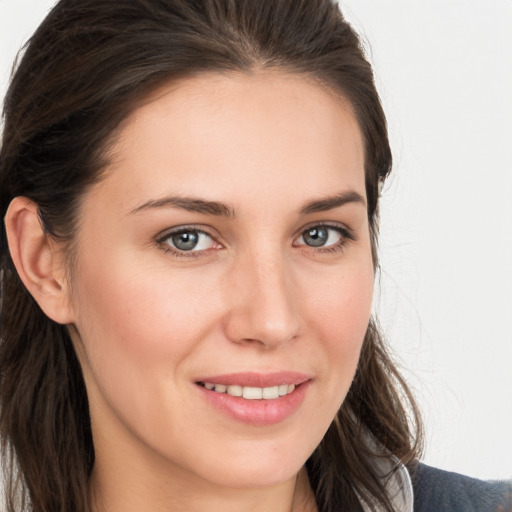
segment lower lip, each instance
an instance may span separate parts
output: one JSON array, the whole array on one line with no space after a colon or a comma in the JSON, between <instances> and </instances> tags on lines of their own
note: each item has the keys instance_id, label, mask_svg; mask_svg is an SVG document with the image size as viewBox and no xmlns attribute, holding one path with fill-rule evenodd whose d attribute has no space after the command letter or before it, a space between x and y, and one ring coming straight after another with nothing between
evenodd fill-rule
<instances>
[{"instance_id":1,"label":"lower lip","mask_svg":"<svg viewBox=\"0 0 512 512\"><path fill-rule=\"evenodd\" d=\"M251 400L232 396L225 393L220 393L210 390L198 385L197 386L202 393L206 400L223 413L229 417L238 421L252 425L265 426L276 424L285 420L298 410L305 398L306 392L310 385L311 381L306 381L295 388L293 392L275 399L269 399Z\"/></svg>"}]
</instances>

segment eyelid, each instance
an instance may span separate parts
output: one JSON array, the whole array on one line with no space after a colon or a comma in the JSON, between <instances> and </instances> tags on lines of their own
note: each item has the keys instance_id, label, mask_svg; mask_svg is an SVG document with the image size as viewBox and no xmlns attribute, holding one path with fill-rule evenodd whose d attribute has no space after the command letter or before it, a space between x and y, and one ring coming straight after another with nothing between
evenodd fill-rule
<instances>
[{"instance_id":1,"label":"eyelid","mask_svg":"<svg viewBox=\"0 0 512 512\"><path fill-rule=\"evenodd\" d=\"M205 234L211 237L211 238L215 238L204 226L200 225L188 224L183 224L185 225L180 225L170 228L165 229L156 235L155 239L157 242L164 241L174 234L186 231L194 231Z\"/></svg>"},{"instance_id":2,"label":"eyelid","mask_svg":"<svg viewBox=\"0 0 512 512\"><path fill-rule=\"evenodd\" d=\"M218 240L219 236L212 233L211 230L202 225L192 225L181 225L166 229L158 234L155 238L156 244L162 248L165 252L169 252L178 257L198 257L213 250L220 248L221 247L215 247L199 250L192 250L188 251L179 249L165 242L175 234L189 231L192 232L196 232L207 236L212 240L215 245L222 246L222 244Z\"/></svg>"},{"instance_id":3,"label":"eyelid","mask_svg":"<svg viewBox=\"0 0 512 512\"><path fill-rule=\"evenodd\" d=\"M350 243L355 242L357 239L353 230L349 228L344 224L330 221L330 222L321 221L309 224L301 229L300 233L294 238L293 246L299 251L312 255L318 256L332 254L342 254ZM304 239L304 233L314 228L321 228L334 231L339 239L328 245L322 245L316 246L307 244ZM329 233L327 241L331 235ZM298 242L302 237L302 242Z\"/></svg>"},{"instance_id":4,"label":"eyelid","mask_svg":"<svg viewBox=\"0 0 512 512\"><path fill-rule=\"evenodd\" d=\"M346 238L352 241L356 241L357 239L356 235L352 229L345 224L332 221L316 221L318 222L313 222L301 227L295 236L294 240L298 239L304 232L309 230L313 228L328 228L333 229L339 232Z\"/></svg>"},{"instance_id":5,"label":"eyelid","mask_svg":"<svg viewBox=\"0 0 512 512\"><path fill-rule=\"evenodd\" d=\"M158 234L155 238L155 243L166 252L170 252L179 257L199 257L208 253L212 250L217 250L224 245L219 241L220 235L212 233L213 229L200 225L189 224L191 225L181 225L166 229ZM312 250L318 252L340 249L349 241L356 241L357 237L352 229L341 223L330 221L319 221L312 222L302 227L294 237L293 246ZM188 251L179 249L165 242L176 233L191 231L203 234L209 237L217 247L199 250L192 250ZM297 241L306 231L313 228L323 228L332 229L338 232L342 238L339 242L331 245L314 247L304 243L298 244Z\"/></svg>"}]
</instances>

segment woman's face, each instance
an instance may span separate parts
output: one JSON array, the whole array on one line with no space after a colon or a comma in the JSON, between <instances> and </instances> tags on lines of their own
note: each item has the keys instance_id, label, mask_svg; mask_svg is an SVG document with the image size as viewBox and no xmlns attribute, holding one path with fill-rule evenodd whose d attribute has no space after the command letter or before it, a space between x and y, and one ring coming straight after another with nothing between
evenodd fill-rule
<instances>
[{"instance_id":1,"label":"woman's face","mask_svg":"<svg viewBox=\"0 0 512 512\"><path fill-rule=\"evenodd\" d=\"M77 333L74 340L83 369L89 397L97 466L117 463L119 471L136 471L149 465L176 476L238 487L271 485L294 477L321 439L345 397L353 378L370 314L373 283L373 272L366 203L362 136L348 103L304 78L270 71L251 74L203 74L162 89L131 115L120 131L105 178L84 195L77 235L78 253L72 284L71 309Z\"/></svg>"}]
</instances>

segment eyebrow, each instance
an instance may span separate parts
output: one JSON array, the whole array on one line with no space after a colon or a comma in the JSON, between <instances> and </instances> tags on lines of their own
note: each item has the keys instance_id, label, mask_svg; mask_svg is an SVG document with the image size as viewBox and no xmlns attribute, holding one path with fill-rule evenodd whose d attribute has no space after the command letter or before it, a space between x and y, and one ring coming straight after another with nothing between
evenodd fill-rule
<instances>
[{"instance_id":1,"label":"eyebrow","mask_svg":"<svg viewBox=\"0 0 512 512\"><path fill-rule=\"evenodd\" d=\"M326 211L340 207L348 203L359 203L366 207L366 202L363 196L354 191L348 191L333 196L310 201L304 204L300 211L302 215Z\"/></svg>"},{"instance_id":2,"label":"eyebrow","mask_svg":"<svg viewBox=\"0 0 512 512\"><path fill-rule=\"evenodd\" d=\"M234 208L221 202L205 200L197 198L190 197L168 196L160 199L151 200L131 210L130 213L135 214L148 209L173 208L179 208L187 211L222 217L235 218L237 213ZM354 191L348 191L339 194L306 202L300 209L300 214L305 215L313 213L326 211L340 207L348 203L359 203L366 207L366 202L363 196Z\"/></svg>"},{"instance_id":3,"label":"eyebrow","mask_svg":"<svg viewBox=\"0 0 512 512\"><path fill-rule=\"evenodd\" d=\"M215 201L210 201L197 198L169 196L164 198L149 201L134 209L129 213L137 213L143 210L150 209L168 208L171 207L183 209L188 211L210 215L227 217L232 218L236 217L236 213L234 209L223 203Z\"/></svg>"}]
</instances>

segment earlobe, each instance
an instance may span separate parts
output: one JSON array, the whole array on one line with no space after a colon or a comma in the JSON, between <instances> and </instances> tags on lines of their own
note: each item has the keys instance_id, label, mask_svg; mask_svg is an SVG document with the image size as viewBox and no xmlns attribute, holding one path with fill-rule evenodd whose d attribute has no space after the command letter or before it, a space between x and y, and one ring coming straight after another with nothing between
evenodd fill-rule
<instances>
[{"instance_id":1,"label":"earlobe","mask_svg":"<svg viewBox=\"0 0 512 512\"><path fill-rule=\"evenodd\" d=\"M8 245L11 257L21 280L47 316L58 323L67 324L72 322L67 283L64 265L55 245L44 230L39 217L37 204L25 197L15 197L10 204L5 217L5 221Z\"/></svg>"}]
</instances>

